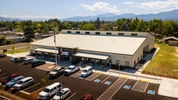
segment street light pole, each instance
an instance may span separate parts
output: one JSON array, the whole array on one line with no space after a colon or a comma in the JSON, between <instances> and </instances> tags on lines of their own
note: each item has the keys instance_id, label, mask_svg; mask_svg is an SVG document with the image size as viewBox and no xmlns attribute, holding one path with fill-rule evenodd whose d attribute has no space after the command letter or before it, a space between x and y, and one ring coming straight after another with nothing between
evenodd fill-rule
<instances>
[{"instance_id":1,"label":"street light pole","mask_svg":"<svg viewBox=\"0 0 178 100\"><path fill-rule=\"evenodd\" d=\"M56 48L57 50L56 45L56 30L54 28L54 37L55 49L55 68L57 65L57 55Z\"/></svg>"}]
</instances>

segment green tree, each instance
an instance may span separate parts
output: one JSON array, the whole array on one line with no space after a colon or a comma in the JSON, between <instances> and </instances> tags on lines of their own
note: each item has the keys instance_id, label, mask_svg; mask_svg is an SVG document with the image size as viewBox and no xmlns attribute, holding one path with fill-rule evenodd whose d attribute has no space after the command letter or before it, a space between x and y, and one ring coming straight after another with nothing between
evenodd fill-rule
<instances>
[{"instance_id":1,"label":"green tree","mask_svg":"<svg viewBox=\"0 0 178 100\"><path fill-rule=\"evenodd\" d=\"M82 28L82 30L96 30L95 26L92 24L89 23L85 24Z\"/></svg>"},{"instance_id":2,"label":"green tree","mask_svg":"<svg viewBox=\"0 0 178 100\"><path fill-rule=\"evenodd\" d=\"M28 39L26 40L30 42L31 39L35 38L35 34L34 29L32 26L27 26L24 30L24 36Z\"/></svg>"},{"instance_id":3,"label":"green tree","mask_svg":"<svg viewBox=\"0 0 178 100\"><path fill-rule=\"evenodd\" d=\"M5 45L6 44L6 40L5 36L1 36L3 37L0 37L0 45Z\"/></svg>"}]
</instances>

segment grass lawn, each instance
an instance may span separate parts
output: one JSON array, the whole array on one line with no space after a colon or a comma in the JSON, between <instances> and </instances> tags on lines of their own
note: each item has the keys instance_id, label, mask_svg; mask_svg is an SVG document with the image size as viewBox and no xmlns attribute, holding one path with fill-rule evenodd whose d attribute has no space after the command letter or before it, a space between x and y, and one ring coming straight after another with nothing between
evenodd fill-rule
<instances>
[{"instance_id":1,"label":"grass lawn","mask_svg":"<svg viewBox=\"0 0 178 100\"><path fill-rule=\"evenodd\" d=\"M143 73L157 75L167 77L178 78L178 46L170 46L166 44L155 44L155 47L160 47L160 49L155 56L150 62L143 72Z\"/></svg>"},{"instance_id":2,"label":"grass lawn","mask_svg":"<svg viewBox=\"0 0 178 100\"><path fill-rule=\"evenodd\" d=\"M29 47L23 47L25 48L21 48L12 50L6 50L8 51L4 54L15 54L25 52L29 51ZM2 53L1 51L0 53Z\"/></svg>"}]
</instances>

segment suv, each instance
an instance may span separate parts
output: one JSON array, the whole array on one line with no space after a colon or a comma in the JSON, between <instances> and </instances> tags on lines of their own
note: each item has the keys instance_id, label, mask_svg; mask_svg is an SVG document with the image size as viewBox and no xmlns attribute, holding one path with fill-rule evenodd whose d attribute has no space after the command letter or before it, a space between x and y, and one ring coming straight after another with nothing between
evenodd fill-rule
<instances>
[{"instance_id":1,"label":"suv","mask_svg":"<svg viewBox=\"0 0 178 100\"><path fill-rule=\"evenodd\" d=\"M34 83L34 79L31 77L27 77L23 79L22 79L16 83L13 87L15 90L20 90L24 88L33 84Z\"/></svg>"},{"instance_id":2,"label":"suv","mask_svg":"<svg viewBox=\"0 0 178 100\"><path fill-rule=\"evenodd\" d=\"M33 60L31 64L31 67L34 67L45 64L46 62L43 60Z\"/></svg>"},{"instance_id":3,"label":"suv","mask_svg":"<svg viewBox=\"0 0 178 100\"><path fill-rule=\"evenodd\" d=\"M6 83L6 87L10 88L16 83L20 80L24 78L24 76L18 76L14 78L10 81Z\"/></svg>"},{"instance_id":4,"label":"suv","mask_svg":"<svg viewBox=\"0 0 178 100\"><path fill-rule=\"evenodd\" d=\"M12 74L8 76L1 80L1 83L4 85L8 82L12 80L14 78L20 75L17 74L15 73L13 74Z\"/></svg>"},{"instance_id":5,"label":"suv","mask_svg":"<svg viewBox=\"0 0 178 100\"><path fill-rule=\"evenodd\" d=\"M51 78L56 77L64 73L64 69L65 71L64 67L56 67L50 71L49 76Z\"/></svg>"},{"instance_id":6,"label":"suv","mask_svg":"<svg viewBox=\"0 0 178 100\"><path fill-rule=\"evenodd\" d=\"M71 92L69 88L63 88L63 89L56 93L56 94L53 98L52 100L67 100L65 99L71 95Z\"/></svg>"},{"instance_id":7,"label":"suv","mask_svg":"<svg viewBox=\"0 0 178 100\"><path fill-rule=\"evenodd\" d=\"M15 58L14 61L16 63L24 61L24 59L27 59L24 57L17 57L19 58Z\"/></svg>"},{"instance_id":8,"label":"suv","mask_svg":"<svg viewBox=\"0 0 178 100\"><path fill-rule=\"evenodd\" d=\"M54 95L60 90L62 89L62 84L58 82L56 82L48 86L42 91L39 93L38 98L39 99L49 100L50 97Z\"/></svg>"},{"instance_id":9,"label":"suv","mask_svg":"<svg viewBox=\"0 0 178 100\"><path fill-rule=\"evenodd\" d=\"M31 63L32 61L33 63L34 58L28 58L24 59L24 65L27 64Z\"/></svg>"},{"instance_id":10,"label":"suv","mask_svg":"<svg viewBox=\"0 0 178 100\"><path fill-rule=\"evenodd\" d=\"M64 73L65 75L69 75L80 70L80 67L77 65L70 65L65 71Z\"/></svg>"},{"instance_id":11,"label":"suv","mask_svg":"<svg viewBox=\"0 0 178 100\"><path fill-rule=\"evenodd\" d=\"M84 78L90 75L91 73L92 75L92 66L88 66L84 68L83 72L81 72L81 76L79 77Z\"/></svg>"}]
</instances>

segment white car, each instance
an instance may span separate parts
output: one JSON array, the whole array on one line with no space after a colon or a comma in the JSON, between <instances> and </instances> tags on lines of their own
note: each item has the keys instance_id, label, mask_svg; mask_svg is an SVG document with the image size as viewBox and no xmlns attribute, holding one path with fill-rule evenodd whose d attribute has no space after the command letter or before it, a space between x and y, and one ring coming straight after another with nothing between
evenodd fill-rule
<instances>
[{"instance_id":1,"label":"white car","mask_svg":"<svg viewBox=\"0 0 178 100\"><path fill-rule=\"evenodd\" d=\"M56 82L48 86L42 91L39 93L38 98L38 99L49 100L50 97L54 95L60 90L62 89L62 84L58 82Z\"/></svg>"},{"instance_id":2,"label":"white car","mask_svg":"<svg viewBox=\"0 0 178 100\"><path fill-rule=\"evenodd\" d=\"M24 78L17 82L13 87L15 90L20 90L33 84L34 83L34 79L31 77L28 77Z\"/></svg>"},{"instance_id":3,"label":"white car","mask_svg":"<svg viewBox=\"0 0 178 100\"><path fill-rule=\"evenodd\" d=\"M56 67L50 71L49 76L50 78L57 77L62 74L63 74L65 69L62 67Z\"/></svg>"},{"instance_id":4,"label":"white car","mask_svg":"<svg viewBox=\"0 0 178 100\"><path fill-rule=\"evenodd\" d=\"M14 59L18 57L16 57L11 57L11 62L14 62L16 60Z\"/></svg>"},{"instance_id":5,"label":"white car","mask_svg":"<svg viewBox=\"0 0 178 100\"><path fill-rule=\"evenodd\" d=\"M52 100L64 100L71 95L71 92L69 88L63 88L63 89L56 93L56 94L53 98Z\"/></svg>"},{"instance_id":6,"label":"white car","mask_svg":"<svg viewBox=\"0 0 178 100\"><path fill-rule=\"evenodd\" d=\"M81 75L80 78L84 78L90 75L91 73L92 75L92 66L86 66L82 72L81 71Z\"/></svg>"},{"instance_id":7,"label":"white car","mask_svg":"<svg viewBox=\"0 0 178 100\"><path fill-rule=\"evenodd\" d=\"M64 73L65 75L69 75L80 70L80 67L77 65L70 65L65 71Z\"/></svg>"},{"instance_id":8,"label":"white car","mask_svg":"<svg viewBox=\"0 0 178 100\"><path fill-rule=\"evenodd\" d=\"M27 58L25 59L24 60L24 64L28 64L32 62L34 59L35 58Z\"/></svg>"}]
</instances>

